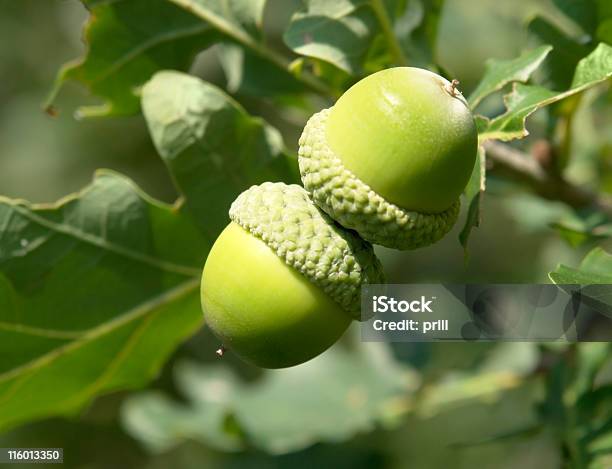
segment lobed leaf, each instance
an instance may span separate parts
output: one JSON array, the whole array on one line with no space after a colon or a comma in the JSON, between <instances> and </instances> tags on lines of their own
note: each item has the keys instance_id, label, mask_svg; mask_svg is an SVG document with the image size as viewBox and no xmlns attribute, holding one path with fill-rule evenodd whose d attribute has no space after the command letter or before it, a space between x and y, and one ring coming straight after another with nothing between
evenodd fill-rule
<instances>
[{"instance_id":1,"label":"lobed leaf","mask_svg":"<svg viewBox=\"0 0 612 469\"><path fill-rule=\"evenodd\" d=\"M412 372L392 358L382 344L367 344L349 352L337 345L321 356L304 364L289 369L266 371L260 379L250 384L244 382L226 368L183 363L175 370L178 387L188 399L188 405L182 405L156 393L145 393L129 399L123 408L122 419L125 427L130 434L150 448L161 452L189 438L214 447L237 449L249 444L272 454L282 454L302 449L320 441L337 442L349 439L357 432L366 431L396 412L401 412L404 396L412 387ZM228 428L228 419L237 425L237 429Z\"/></svg>"},{"instance_id":2,"label":"lobed leaf","mask_svg":"<svg viewBox=\"0 0 612 469\"><path fill-rule=\"evenodd\" d=\"M154 143L185 200L185 208L191 213L203 232L212 242L229 221L228 214L229 207L237 195L252 185L269 180L291 182L297 173L292 169L296 162L285 154L281 134L260 119L252 117L237 103L219 89L195 77L178 72L166 71L157 74L144 86L142 96L142 108Z\"/></svg>"},{"instance_id":3,"label":"lobed leaf","mask_svg":"<svg viewBox=\"0 0 612 469\"><path fill-rule=\"evenodd\" d=\"M589 253L583 260L580 266L581 269L595 274L599 274L605 276L612 276L612 254L609 253L600 248L596 248Z\"/></svg>"},{"instance_id":4,"label":"lobed leaf","mask_svg":"<svg viewBox=\"0 0 612 469\"><path fill-rule=\"evenodd\" d=\"M556 89L566 89L570 84L572 75L579 61L591 52L594 47L582 43L577 39L570 37L557 26L541 16L537 16L528 24L528 31L539 39L544 44L551 44L553 48L544 67L550 86Z\"/></svg>"},{"instance_id":5,"label":"lobed leaf","mask_svg":"<svg viewBox=\"0 0 612 469\"><path fill-rule=\"evenodd\" d=\"M576 247L592 241L601 240L612 237L612 223L607 215L597 211L594 212L588 211L586 213L580 212L573 212L550 226L555 229L563 239L565 239L572 247Z\"/></svg>"},{"instance_id":6,"label":"lobed leaf","mask_svg":"<svg viewBox=\"0 0 612 469\"><path fill-rule=\"evenodd\" d=\"M396 1L396 7L394 31L406 56L410 65L436 70L444 75L437 64L436 55L436 49L439 23L442 16L445 0L406 0L404 6L401 1Z\"/></svg>"},{"instance_id":7,"label":"lobed leaf","mask_svg":"<svg viewBox=\"0 0 612 469\"><path fill-rule=\"evenodd\" d=\"M64 83L70 80L75 80L88 87L92 94L102 99L102 104L80 108L76 115L82 117L129 115L139 112L139 88L157 71L163 69L188 70L196 54L217 42L231 40L252 47L256 43L265 0L174 0L118 0L112 1L82 0L91 13L84 34L88 49L85 56L78 60L67 64L60 70L47 102L50 107Z\"/></svg>"},{"instance_id":8,"label":"lobed leaf","mask_svg":"<svg viewBox=\"0 0 612 469\"><path fill-rule=\"evenodd\" d=\"M304 56L324 61L337 67L350 75L358 76L377 71L391 65L409 65L431 68L435 68L434 54L438 23L442 12L443 0L344 0L333 2L328 2L321 0L307 0L303 11L294 14L284 36L285 43L295 52Z\"/></svg>"},{"instance_id":9,"label":"lobed leaf","mask_svg":"<svg viewBox=\"0 0 612 469\"><path fill-rule=\"evenodd\" d=\"M202 324L198 291L200 269L209 246L190 219L172 207L161 204L147 197L127 179L112 172L99 172L92 184L80 193L69 197L52 206L31 205L23 201L0 198L0 362L0 430L34 419L75 413L97 395L116 390L142 386L154 377L170 352Z\"/></svg>"},{"instance_id":10,"label":"lobed leaf","mask_svg":"<svg viewBox=\"0 0 612 469\"><path fill-rule=\"evenodd\" d=\"M609 287L612 282L612 255L599 247L592 250L583 260L578 268L573 268L560 264L555 271L549 273L549 277L554 283L562 285L577 285L581 286L580 291L581 296L586 303L607 314L612 314L612 288Z\"/></svg>"},{"instance_id":11,"label":"lobed leaf","mask_svg":"<svg viewBox=\"0 0 612 469\"><path fill-rule=\"evenodd\" d=\"M557 102L574 95L609 79L612 75L612 47L601 43L594 51L578 63L570 89L563 92L555 92L539 86L516 83L511 93L505 96L505 102L507 110L504 114L488 121L484 127L480 121L480 136L481 141L488 139L510 140L527 136L528 132L524 125L527 117L540 108Z\"/></svg>"},{"instance_id":12,"label":"lobed leaf","mask_svg":"<svg viewBox=\"0 0 612 469\"><path fill-rule=\"evenodd\" d=\"M568 267L561 264L556 271L549 273L551 280L558 284L599 284L612 283L612 255L599 247L592 250L583 260L578 269Z\"/></svg>"},{"instance_id":13,"label":"lobed leaf","mask_svg":"<svg viewBox=\"0 0 612 469\"><path fill-rule=\"evenodd\" d=\"M538 68L552 49L551 46L545 45L532 50L523 52L518 58L507 60L501 60L491 59L487 61L485 72L483 77L476 88L469 97L468 102L473 109L486 97L492 93L501 89L508 83L519 81L526 82L534 71Z\"/></svg>"},{"instance_id":14,"label":"lobed leaf","mask_svg":"<svg viewBox=\"0 0 612 469\"><path fill-rule=\"evenodd\" d=\"M376 17L369 0L344 0L332 2L319 0L307 0L305 10L294 14L284 36L284 40L288 47L298 54L326 61L349 73L354 75L362 73L363 61L370 47L371 42L380 30Z\"/></svg>"}]
</instances>

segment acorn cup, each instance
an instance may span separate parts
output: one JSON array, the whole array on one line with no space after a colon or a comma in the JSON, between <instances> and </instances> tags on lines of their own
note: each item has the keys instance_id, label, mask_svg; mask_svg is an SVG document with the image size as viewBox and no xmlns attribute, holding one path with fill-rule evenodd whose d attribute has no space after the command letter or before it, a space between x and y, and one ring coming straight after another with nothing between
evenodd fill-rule
<instances>
[{"instance_id":1,"label":"acorn cup","mask_svg":"<svg viewBox=\"0 0 612 469\"><path fill-rule=\"evenodd\" d=\"M455 224L460 208L459 198L469 179L476 159L478 138L474 121L466 101L451 82L427 70L407 67L398 67L377 72L360 81L343 94L332 108L322 110L310 118L300 139L299 164L303 184L317 205L343 226L354 230L371 243L402 250L413 249L430 245L441 239Z\"/></svg>"},{"instance_id":2,"label":"acorn cup","mask_svg":"<svg viewBox=\"0 0 612 469\"><path fill-rule=\"evenodd\" d=\"M352 320L360 318L360 291L363 283L384 283L381 264L374 253L371 245L352 232L338 225L314 205L302 187L280 183L265 183L251 188L239 195L230 210L231 222L215 242L204 267L201 293L206 322L227 347L247 361L261 367L278 368L293 366L317 356L338 340Z\"/></svg>"}]
</instances>

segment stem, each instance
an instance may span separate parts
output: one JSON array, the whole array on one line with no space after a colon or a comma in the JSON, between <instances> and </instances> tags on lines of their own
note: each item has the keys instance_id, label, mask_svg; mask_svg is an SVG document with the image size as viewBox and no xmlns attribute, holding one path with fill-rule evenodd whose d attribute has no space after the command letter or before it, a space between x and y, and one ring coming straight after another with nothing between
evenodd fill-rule
<instances>
[{"instance_id":1,"label":"stem","mask_svg":"<svg viewBox=\"0 0 612 469\"><path fill-rule=\"evenodd\" d=\"M339 93L334 90L326 83L315 75L303 69L299 74L293 74L290 70L290 61L282 55L260 43L253 40L249 37L251 43L251 47L256 53L292 75L299 81L306 85L311 90L323 96L336 98L339 97Z\"/></svg>"},{"instance_id":2,"label":"stem","mask_svg":"<svg viewBox=\"0 0 612 469\"><path fill-rule=\"evenodd\" d=\"M383 3L383 0L371 0L371 5L376 15L381 27L386 40L391 50L394 60L397 65L404 66L408 65L408 60L404 54L397 38L395 35L391 21Z\"/></svg>"},{"instance_id":3,"label":"stem","mask_svg":"<svg viewBox=\"0 0 612 469\"><path fill-rule=\"evenodd\" d=\"M584 93L581 93L568 100L570 102L564 103L567 108L559 118L557 125L557 131L560 141L557 161L554 162L554 166L558 171L562 171L570 161L571 152L573 140L573 134L572 134L574 118L582 100Z\"/></svg>"},{"instance_id":4,"label":"stem","mask_svg":"<svg viewBox=\"0 0 612 469\"><path fill-rule=\"evenodd\" d=\"M528 155L507 145L492 141L486 141L484 145L488 159L515 179L524 183L540 196L546 199L560 201L576 209L588 207L593 207L612 217L612 197L599 194L575 185L565 179L560 175L547 171Z\"/></svg>"},{"instance_id":5,"label":"stem","mask_svg":"<svg viewBox=\"0 0 612 469\"><path fill-rule=\"evenodd\" d=\"M239 44L253 51L261 57L269 61L283 70L291 73L289 69L290 61L280 54L257 41L244 31L231 24L223 18L216 15L198 3L191 0L169 0L175 4L197 16L211 25L216 29ZM291 74L315 93L337 98L338 94L329 85L308 71L303 71L298 75Z\"/></svg>"}]
</instances>

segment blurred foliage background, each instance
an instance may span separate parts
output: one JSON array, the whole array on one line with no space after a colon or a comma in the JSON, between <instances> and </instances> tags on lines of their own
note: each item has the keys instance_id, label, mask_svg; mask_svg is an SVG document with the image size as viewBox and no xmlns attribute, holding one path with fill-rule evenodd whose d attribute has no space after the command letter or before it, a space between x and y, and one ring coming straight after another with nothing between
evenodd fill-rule
<instances>
[{"instance_id":1,"label":"blurred foliage background","mask_svg":"<svg viewBox=\"0 0 612 469\"><path fill-rule=\"evenodd\" d=\"M151 448L128 433L121 417L129 393L117 393L97 399L85 412L70 419L53 419L26 425L0 436L0 447L64 447L67 467L197 468L322 467L346 468L375 467L404 468L560 468L560 452L553 425L548 430L485 443L489 437L532 427L548 384L537 376L539 366L559 356L556 349L528 344L400 344L375 353L390 353L386 359L420 371L425 382L445 377L453 393L426 398L443 404L408 413L411 402L398 402L400 409L374 429L356 426L356 436L339 443L320 443L276 457L256 448L228 452L196 441L183 441ZM53 201L88 184L96 168L111 168L128 175L148 193L170 203L177 195L152 143L142 116L76 121L71 114L78 104L93 100L78 84L67 84L56 117L49 116L40 109L61 64L83 53L80 31L88 12L76 0L0 0L0 194L40 202ZM569 212L562 204L544 201L492 179L484 201L483 224L472 236L470 262L466 265L457 237L460 226L434 247L403 253L378 249L390 282L548 282L547 273L559 263L576 265L592 245L573 248L550 229L550 223ZM460 81L463 94L468 95L482 75L486 58L514 58L533 42L525 26L528 19L539 13L570 32L575 28L549 1L447 0L441 20L437 52L441 65ZM583 99L576 118L573 145L578 156L568 171L576 182L588 182L593 168L585 163L603 141L612 146L612 118L609 114L609 95L595 89ZM151 388L183 400L173 377L176 364L186 359L198 360L205 367L215 367L216 339L202 330L175 353ZM298 0L271 0L266 9L265 22L270 42L283 49L282 31L292 13L301 6ZM279 122L271 102L244 97L242 103L254 114L262 115L280 128L290 149L296 151L300 127L289 121ZM191 73L222 86L226 80L214 49L200 54ZM504 373L492 375L493 384L478 381L479 372L492 367L537 377L532 379L505 382ZM545 132L544 111L530 121L531 135L520 144L529 149ZM246 380L254 379L259 373L229 357L223 360ZM270 400L252 404L265 407L260 414L291 411ZM612 381L612 366L606 367L599 378L603 382ZM501 103L494 99L485 103L487 108L498 109ZM351 336L338 348L355 346ZM296 409L294 419L300 420L300 411Z\"/></svg>"}]
</instances>

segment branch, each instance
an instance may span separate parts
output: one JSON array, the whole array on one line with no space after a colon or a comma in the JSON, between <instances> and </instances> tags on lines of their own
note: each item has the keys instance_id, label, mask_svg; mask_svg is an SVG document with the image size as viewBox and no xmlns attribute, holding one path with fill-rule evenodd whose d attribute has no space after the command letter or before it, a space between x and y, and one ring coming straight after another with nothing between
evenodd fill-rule
<instances>
[{"instance_id":1,"label":"branch","mask_svg":"<svg viewBox=\"0 0 612 469\"><path fill-rule=\"evenodd\" d=\"M216 29L246 48L250 49L263 58L280 68L291 73L290 66L290 61L281 54L269 48L253 38L242 30L235 27L222 17L212 14L209 9L199 4L193 0L169 0L173 3L210 24ZM297 80L301 81L306 86L315 92L326 96L337 97L337 93L325 82L307 71L303 71L299 76L294 75Z\"/></svg>"},{"instance_id":2,"label":"branch","mask_svg":"<svg viewBox=\"0 0 612 469\"><path fill-rule=\"evenodd\" d=\"M496 167L515 179L527 185L538 195L548 200L554 200L563 202L573 208L578 209L589 207L593 207L612 217L612 197L598 194L597 193L573 184L561 176L546 170L532 157L503 143L488 141L483 144L488 160Z\"/></svg>"}]
</instances>

